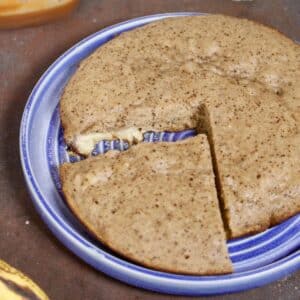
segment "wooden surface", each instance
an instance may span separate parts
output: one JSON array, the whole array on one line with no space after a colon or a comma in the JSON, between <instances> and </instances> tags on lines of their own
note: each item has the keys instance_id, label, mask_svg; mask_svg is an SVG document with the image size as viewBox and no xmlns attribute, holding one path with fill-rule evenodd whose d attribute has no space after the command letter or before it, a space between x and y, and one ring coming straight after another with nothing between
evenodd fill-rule
<instances>
[{"instance_id":1,"label":"wooden surface","mask_svg":"<svg viewBox=\"0 0 300 300\"><path fill-rule=\"evenodd\" d=\"M0 32L0 177L0 257L27 274L40 284L53 300L141 299L184 299L184 297L176 297L157 294L128 286L104 275L88 266L64 247L50 232L35 211L25 186L20 165L18 143L19 126L24 105L36 81L53 61L73 44L89 34L109 25L134 17L156 13L176 11L194 11L214 13L221 13L249 18L273 26L292 38L300 41L300 0L259 0L249 1L211 0L204 1L180 0L125 1L119 0L104 1L96 0L82 1L75 13L61 21L37 27ZM245 300L253 299L296 300L300 299L300 271L285 279L263 287L242 293L209 298L207 299L238 299Z\"/></svg>"}]
</instances>

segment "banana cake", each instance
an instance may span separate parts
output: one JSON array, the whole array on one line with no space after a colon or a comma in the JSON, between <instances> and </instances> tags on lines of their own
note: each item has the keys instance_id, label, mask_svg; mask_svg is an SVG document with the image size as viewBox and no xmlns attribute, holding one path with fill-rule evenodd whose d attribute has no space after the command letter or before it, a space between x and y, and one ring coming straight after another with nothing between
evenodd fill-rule
<instances>
[{"instance_id":1,"label":"banana cake","mask_svg":"<svg viewBox=\"0 0 300 300\"><path fill-rule=\"evenodd\" d=\"M208 102L212 100L203 89L199 91L199 80L198 73L204 70L208 81L212 73L247 85L251 89L253 82L279 96L282 103L299 123L300 117L300 106L299 102L300 88L300 47L292 41L275 30L247 20L218 15L204 16L182 17L165 19L122 34L103 45L81 63L78 69L67 85L61 99L61 116L66 142L81 154L88 155L99 140L116 138L125 139L131 142L143 140L143 132L151 130L161 130L175 131L195 127L195 111L200 102Z\"/></svg>"},{"instance_id":2,"label":"banana cake","mask_svg":"<svg viewBox=\"0 0 300 300\"><path fill-rule=\"evenodd\" d=\"M193 128L208 136L216 180L217 191L229 237L237 237L264 230L300 212L300 157L299 153L300 139L300 46L275 30L248 20L217 15L165 19L122 34L103 45L82 62L64 90L61 101L60 110L65 139L69 146L82 155L89 156L95 145L99 140L119 138L134 143L141 142L146 131L176 131ZM144 147L138 145L130 152L138 156L138 151ZM66 185L73 178L63 176ZM87 164L104 158L89 159Z\"/></svg>"},{"instance_id":3,"label":"banana cake","mask_svg":"<svg viewBox=\"0 0 300 300\"><path fill-rule=\"evenodd\" d=\"M217 197L208 141L205 135L199 135L193 138L174 143L161 142L157 143L142 143L124 152L113 151L72 164L63 164L60 168L63 192L70 208L83 224L104 244L123 256L148 267L170 272L199 275L220 274L232 272L232 265L228 255L225 232L223 226Z\"/></svg>"}]
</instances>

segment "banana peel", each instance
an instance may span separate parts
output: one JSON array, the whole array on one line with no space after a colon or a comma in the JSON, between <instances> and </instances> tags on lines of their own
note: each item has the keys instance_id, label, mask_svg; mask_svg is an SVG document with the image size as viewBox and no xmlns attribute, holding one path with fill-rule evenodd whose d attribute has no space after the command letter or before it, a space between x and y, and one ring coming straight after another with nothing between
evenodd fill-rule
<instances>
[{"instance_id":1,"label":"banana peel","mask_svg":"<svg viewBox=\"0 0 300 300\"><path fill-rule=\"evenodd\" d=\"M0 299L3 300L49 300L48 296L30 279L25 275L16 269L4 262L4 261L0 260Z\"/></svg>"}]
</instances>

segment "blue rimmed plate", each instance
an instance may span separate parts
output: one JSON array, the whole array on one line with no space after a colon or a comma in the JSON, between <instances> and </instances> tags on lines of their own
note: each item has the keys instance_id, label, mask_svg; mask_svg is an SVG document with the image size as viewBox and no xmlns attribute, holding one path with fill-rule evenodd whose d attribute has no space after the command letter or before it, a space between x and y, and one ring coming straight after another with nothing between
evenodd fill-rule
<instances>
[{"instance_id":1,"label":"blue rimmed plate","mask_svg":"<svg viewBox=\"0 0 300 300\"><path fill-rule=\"evenodd\" d=\"M203 295L235 292L263 285L280 278L300 268L300 215L296 216L279 225L259 234L246 238L228 241L229 252L234 265L235 272L229 275L215 276L195 276L177 275L151 270L132 263L120 258L97 242L93 240L77 221L66 206L61 195L57 166L64 161L76 161L78 157L68 155L63 139L59 115L58 105L61 93L66 83L77 67L80 61L86 57L97 48L121 32L164 18L192 15L196 13L172 13L148 16L127 21L105 29L90 36L77 44L64 54L49 68L36 85L26 105L22 119L20 137L20 149L22 166L28 187L34 203L38 211L47 225L60 241L73 252L95 268L113 277L132 285L161 292L186 295ZM172 141L185 138L195 134L192 130L179 133L148 133L144 136L146 141L152 141L165 140ZM95 147L94 154L102 153L110 149L126 149L127 145L116 141L112 142L104 141Z\"/></svg>"}]
</instances>

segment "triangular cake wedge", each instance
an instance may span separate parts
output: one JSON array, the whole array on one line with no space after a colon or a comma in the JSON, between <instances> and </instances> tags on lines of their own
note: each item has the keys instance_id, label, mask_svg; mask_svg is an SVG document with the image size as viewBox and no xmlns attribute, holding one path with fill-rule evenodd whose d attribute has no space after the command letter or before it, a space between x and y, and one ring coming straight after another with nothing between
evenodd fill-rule
<instances>
[{"instance_id":1,"label":"triangular cake wedge","mask_svg":"<svg viewBox=\"0 0 300 300\"><path fill-rule=\"evenodd\" d=\"M60 169L63 193L69 206L82 223L104 244L121 255L129 259L151 268L176 273L201 275L220 274L232 272L232 265L228 255L225 233L220 213L211 161L209 145L204 134L199 136L175 143L143 143L133 147L124 152L111 151L106 154L84 160L74 164L63 164Z\"/></svg>"}]
</instances>

